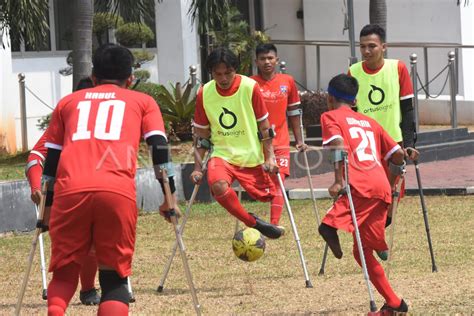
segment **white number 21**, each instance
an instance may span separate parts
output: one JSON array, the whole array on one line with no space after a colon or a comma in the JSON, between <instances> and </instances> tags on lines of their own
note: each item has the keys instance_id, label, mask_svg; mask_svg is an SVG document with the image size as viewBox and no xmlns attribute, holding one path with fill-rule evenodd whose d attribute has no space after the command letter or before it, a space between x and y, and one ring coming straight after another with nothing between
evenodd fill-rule
<instances>
[{"instance_id":1,"label":"white number 21","mask_svg":"<svg viewBox=\"0 0 474 316\"><path fill-rule=\"evenodd\" d=\"M361 138L361 142L359 144L356 149L356 153L359 161L361 162L366 161L376 161L379 165L380 163L377 158L377 152L375 143L374 134L372 131L367 131L359 127L351 127L349 130L352 139L356 139ZM370 154L365 152L368 147L370 147Z\"/></svg>"},{"instance_id":2,"label":"white number 21","mask_svg":"<svg viewBox=\"0 0 474 316\"><path fill-rule=\"evenodd\" d=\"M101 102L99 105L94 127L94 138L104 140L119 140L123 122L125 107L125 102L120 100L107 100ZM76 132L72 136L72 141L90 139L91 137L91 132L88 127L91 105L91 100L86 101L80 101L77 106L79 113ZM112 113L109 131L107 131L107 123L109 116L110 108Z\"/></svg>"}]
</instances>

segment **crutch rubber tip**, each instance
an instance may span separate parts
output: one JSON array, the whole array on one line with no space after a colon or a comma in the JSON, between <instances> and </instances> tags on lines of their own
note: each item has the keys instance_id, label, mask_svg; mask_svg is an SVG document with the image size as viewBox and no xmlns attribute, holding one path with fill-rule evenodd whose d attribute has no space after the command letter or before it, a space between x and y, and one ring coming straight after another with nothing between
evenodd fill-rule
<instances>
[{"instance_id":1,"label":"crutch rubber tip","mask_svg":"<svg viewBox=\"0 0 474 316\"><path fill-rule=\"evenodd\" d=\"M325 271L322 269L321 269L318 274L319 276L323 276Z\"/></svg>"},{"instance_id":2,"label":"crutch rubber tip","mask_svg":"<svg viewBox=\"0 0 474 316\"><path fill-rule=\"evenodd\" d=\"M438 272L438 270L436 266L433 266L432 269L433 274L434 272Z\"/></svg>"},{"instance_id":3,"label":"crutch rubber tip","mask_svg":"<svg viewBox=\"0 0 474 316\"><path fill-rule=\"evenodd\" d=\"M161 292L159 293L163 292L163 286L160 285L157 289L157 292Z\"/></svg>"},{"instance_id":4,"label":"crutch rubber tip","mask_svg":"<svg viewBox=\"0 0 474 316\"><path fill-rule=\"evenodd\" d=\"M134 303L136 300L133 294L131 293L129 293L129 303Z\"/></svg>"},{"instance_id":5,"label":"crutch rubber tip","mask_svg":"<svg viewBox=\"0 0 474 316\"><path fill-rule=\"evenodd\" d=\"M306 288L313 288L313 286L310 280L306 280L305 282L306 284Z\"/></svg>"},{"instance_id":6,"label":"crutch rubber tip","mask_svg":"<svg viewBox=\"0 0 474 316\"><path fill-rule=\"evenodd\" d=\"M376 314L377 312L377 308L375 302L376 301L371 300L370 303L370 309L371 313L370 311L369 316L370 314L374 315L378 315Z\"/></svg>"},{"instance_id":7,"label":"crutch rubber tip","mask_svg":"<svg viewBox=\"0 0 474 316\"><path fill-rule=\"evenodd\" d=\"M47 300L47 289L43 289L42 295L42 299L45 300Z\"/></svg>"}]
</instances>

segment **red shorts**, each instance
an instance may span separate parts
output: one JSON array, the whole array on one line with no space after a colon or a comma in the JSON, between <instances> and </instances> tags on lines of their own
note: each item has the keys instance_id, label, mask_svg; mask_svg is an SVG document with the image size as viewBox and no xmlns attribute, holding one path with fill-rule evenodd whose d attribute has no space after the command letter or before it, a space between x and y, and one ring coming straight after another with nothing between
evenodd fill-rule
<instances>
[{"instance_id":1,"label":"red shorts","mask_svg":"<svg viewBox=\"0 0 474 316\"><path fill-rule=\"evenodd\" d=\"M210 187L217 181L226 181L230 187L234 180L237 180L249 195L253 198L260 201L265 202L271 201L273 199L275 192L275 187L270 178L269 174L265 172L261 166L259 166L248 168L235 166L230 164L221 158L217 157L212 157L208 163L208 171L207 173L208 183Z\"/></svg>"},{"instance_id":2,"label":"red shorts","mask_svg":"<svg viewBox=\"0 0 474 316\"><path fill-rule=\"evenodd\" d=\"M385 239L385 225L387 214L388 204L382 200L378 199L372 199L356 196L352 193L353 202L356 213L358 226L363 247L381 251L388 249ZM337 200L329 210L323 220L323 223L335 228L344 230L348 232L354 232L354 228L352 220L349 202L347 195L343 195ZM355 237L354 239L354 247L355 245Z\"/></svg>"},{"instance_id":3,"label":"red shorts","mask_svg":"<svg viewBox=\"0 0 474 316\"><path fill-rule=\"evenodd\" d=\"M134 251L137 215L136 202L122 195L110 192L101 191L99 192L84 192L62 196L55 199L52 207L50 221L51 255L49 271L52 272L72 262L82 264L84 256L88 254L91 248L94 247L99 265L111 267L123 278L131 274L132 255Z\"/></svg>"},{"instance_id":4,"label":"red shorts","mask_svg":"<svg viewBox=\"0 0 474 316\"><path fill-rule=\"evenodd\" d=\"M278 165L280 174L285 174L283 175L289 176L290 174L290 153L289 149L275 149L274 152L277 164Z\"/></svg>"}]
</instances>

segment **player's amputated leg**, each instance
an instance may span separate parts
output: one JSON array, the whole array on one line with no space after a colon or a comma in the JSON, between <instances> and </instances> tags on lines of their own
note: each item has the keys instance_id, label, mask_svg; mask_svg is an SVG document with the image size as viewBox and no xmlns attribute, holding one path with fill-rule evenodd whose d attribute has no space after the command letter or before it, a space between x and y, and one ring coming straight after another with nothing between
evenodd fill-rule
<instances>
[{"instance_id":1,"label":"player's amputated leg","mask_svg":"<svg viewBox=\"0 0 474 316\"><path fill-rule=\"evenodd\" d=\"M79 281L80 265L74 262L72 262L54 271L53 272L53 277L48 287L48 316L60 316L64 315L66 309L76 290Z\"/></svg>"}]
</instances>

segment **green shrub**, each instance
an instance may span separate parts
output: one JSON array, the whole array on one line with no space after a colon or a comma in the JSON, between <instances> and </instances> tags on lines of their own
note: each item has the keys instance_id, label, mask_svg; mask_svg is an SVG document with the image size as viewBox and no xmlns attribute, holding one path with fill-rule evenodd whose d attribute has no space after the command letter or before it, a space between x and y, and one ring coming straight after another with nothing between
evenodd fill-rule
<instances>
[{"instance_id":1,"label":"green shrub","mask_svg":"<svg viewBox=\"0 0 474 316\"><path fill-rule=\"evenodd\" d=\"M141 50L133 50L132 52L134 56L135 60L135 68L140 68L141 66L142 65L154 59L154 54L151 53L143 49Z\"/></svg>"},{"instance_id":2,"label":"green shrub","mask_svg":"<svg viewBox=\"0 0 474 316\"><path fill-rule=\"evenodd\" d=\"M110 13L104 12L94 13L93 22L93 33L95 36L99 45L104 44L102 40L104 36L109 29L117 28L121 27L124 23L123 17Z\"/></svg>"},{"instance_id":3,"label":"green shrub","mask_svg":"<svg viewBox=\"0 0 474 316\"><path fill-rule=\"evenodd\" d=\"M320 123L321 114L329 110L328 109L326 98L326 93L322 91L311 92L309 91L303 91L305 92L300 92L301 106L303 113L303 124L306 128L309 125L321 124Z\"/></svg>"},{"instance_id":4,"label":"green shrub","mask_svg":"<svg viewBox=\"0 0 474 316\"><path fill-rule=\"evenodd\" d=\"M129 47L133 47L139 45L143 43L147 43L153 40L154 34L150 28L146 24L142 23L127 23L117 28L116 33L116 38L119 43L124 46Z\"/></svg>"},{"instance_id":5,"label":"green shrub","mask_svg":"<svg viewBox=\"0 0 474 316\"><path fill-rule=\"evenodd\" d=\"M140 70L135 70L133 74L134 74L135 78L141 82L145 83L150 77L151 75L149 71L147 70L142 69Z\"/></svg>"}]
</instances>

